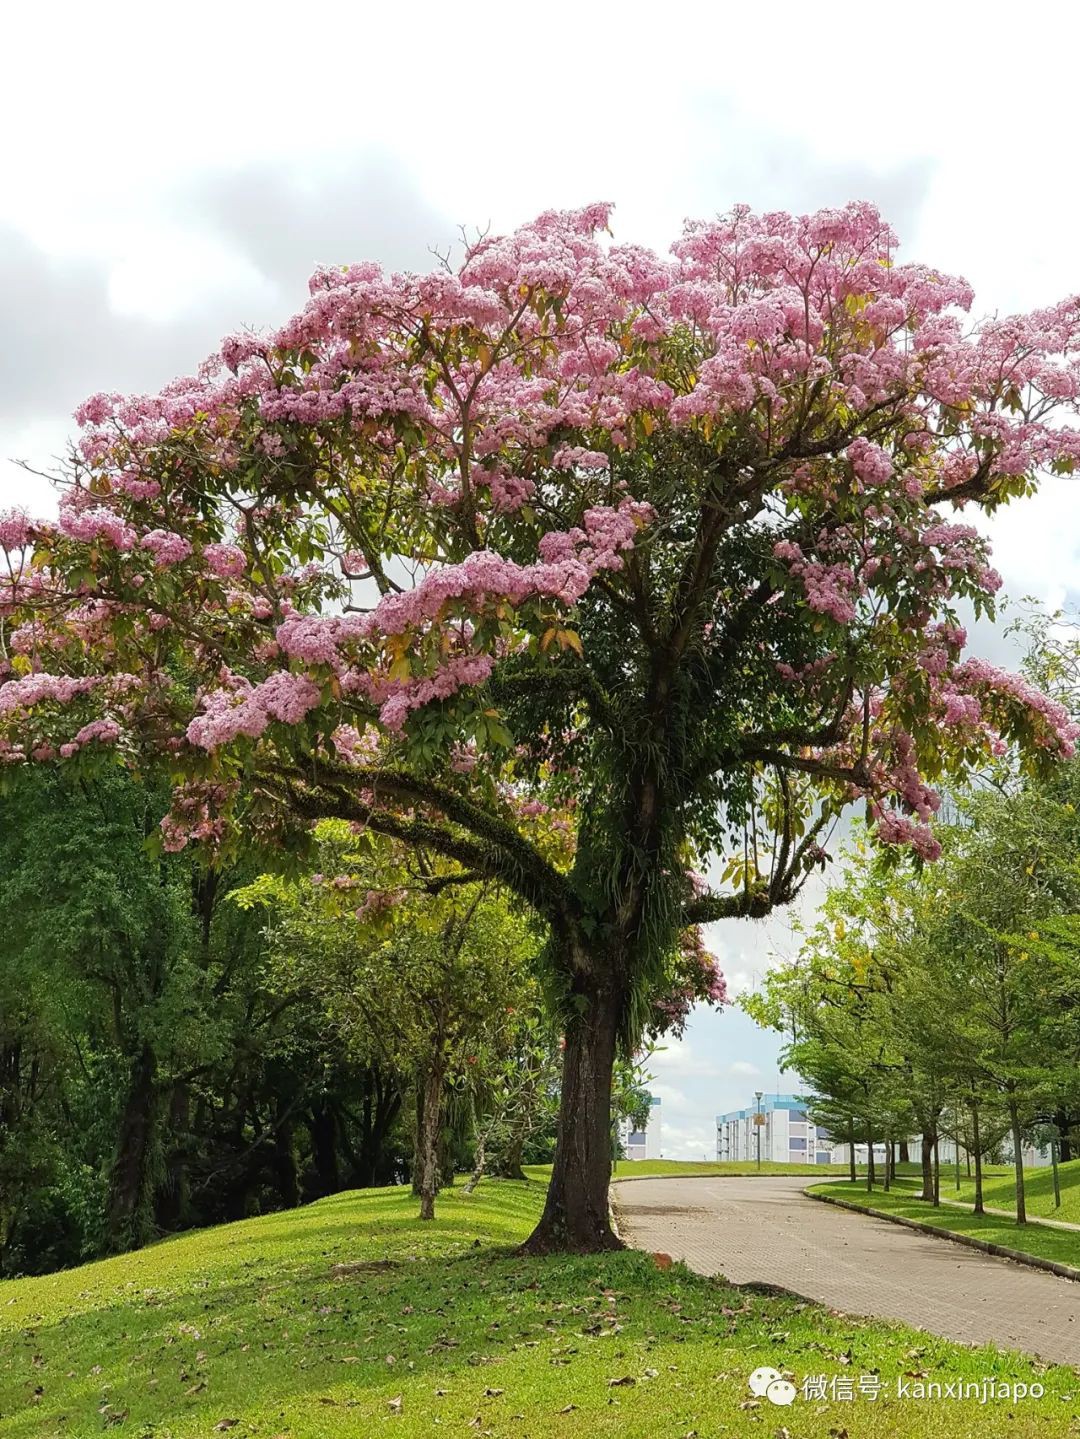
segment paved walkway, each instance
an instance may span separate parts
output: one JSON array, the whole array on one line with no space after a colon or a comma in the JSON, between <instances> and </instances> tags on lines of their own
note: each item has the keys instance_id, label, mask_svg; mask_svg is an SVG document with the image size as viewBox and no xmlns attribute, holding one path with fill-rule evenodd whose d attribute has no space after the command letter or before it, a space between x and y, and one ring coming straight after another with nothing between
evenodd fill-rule
<instances>
[{"instance_id":1,"label":"paved walkway","mask_svg":"<svg viewBox=\"0 0 1080 1439\"><path fill-rule=\"evenodd\" d=\"M798 1176L636 1179L613 1189L614 1206L624 1238L640 1248L669 1253L703 1274L722 1274L735 1283L770 1282L841 1311L897 1319L954 1340L1026 1350L1047 1360L1080 1364L1080 1284L1027 1268L883 1221L811 1200L801 1192L809 1181Z\"/></svg>"}]
</instances>

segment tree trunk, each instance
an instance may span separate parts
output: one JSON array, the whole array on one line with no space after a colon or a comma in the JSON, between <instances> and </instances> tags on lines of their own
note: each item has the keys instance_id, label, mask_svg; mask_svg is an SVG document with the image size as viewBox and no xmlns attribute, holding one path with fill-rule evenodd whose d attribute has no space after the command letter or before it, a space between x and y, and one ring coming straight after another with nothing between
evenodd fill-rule
<instances>
[{"instance_id":1,"label":"tree trunk","mask_svg":"<svg viewBox=\"0 0 1080 1439\"><path fill-rule=\"evenodd\" d=\"M935 1130L933 1145L933 1203L936 1208L940 1206L940 1134Z\"/></svg>"},{"instance_id":2,"label":"tree trunk","mask_svg":"<svg viewBox=\"0 0 1080 1439\"><path fill-rule=\"evenodd\" d=\"M1023 1167L1022 1140L1018 1107L1015 1096L1010 1092L1008 1107L1014 1152L1015 1187L1016 1201L1016 1221L1018 1225L1026 1224L1026 1203Z\"/></svg>"},{"instance_id":3,"label":"tree trunk","mask_svg":"<svg viewBox=\"0 0 1080 1439\"><path fill-rule=\"evenodd\" d=\"M891 1139L887 1137L885 1143L884 1170L884 1178L883 1187L885 1192L889 1192L891 1183L893 1166L893 1143Z\"/></svg>"},{"instance_id":4,"label":"tree trunk","mask_svg":"<svg viewBox=\"0 0 1080 1439\"><path fill-rule=\"evenodd\" d=\"M977 1104L972 1104L971 1108L972 1116L972 1131L975 1171L974 1175L975 1189L974 1212L981 1215L984 1211L982 1157L979 1121L979 1109Z\"/></svg>"},{"instance_id":5,"label":"tree trunk","mask_svg":"<svg viewBox=\"0 0 1080 1439\"><path fill-rule=\"evenodd\" d=\"M288 1115L288 1107L280 1098L276 1104L277 1111L273 1132L271 1163L274 1185L285 1209L296 1208L300 1202L299 1178L295 1151L293 1124Z\"/></svg>"},{"instance_id":6,"label":"tree trunk","mask_svg":"<svg viewBox=\"0 0 1080 1439\"><path fill-rule=\"evenodd\" d=\"M1062 1109L1055 1113L1054 1120L1059 1138L1058 1144L1059 1148L1059 1162L1064 1163L1069 1162L1072 1157L1072 1147L1070 1137L1070 1120L1068 1112Z\"/></svg>"},{"instance_id":7,"label":"tree trunk","mask_svg":"<svg viewBox=\"0 0 1080 1439\"><path fill-rule=\"evenodd\" d=\"M867 1128L867 1174L866 1187L868 1191L872 1190L876 1182L876 1175L874 1153L874 1142L872 1130L868 1123Z\"/></svg>"},{"instance_id":8,"label":"tree trunk","mask_svg":"<svg viewBox=\"0 0 1080 1439\"><path fill-rule=\"evenodd\" d=\"M519 1133L514 1135L508 1144L504 1155L498 1169L499 1177L523 1182L527 1179L522 1166L522 1160L524 1145L524 1136Z\"/></svg>"},{"instance_id":9,"label":"tree trunk","mask_svg":"<svg viewBox=\"0 0 1080 1439\"><path fill-rule=\"evenodd\" d=\"M106 1248L112 1253L140 1246L149 1237L150 1203L153 1184L153 1152L157 1137L156 1057L149 1045L145 1045L133 1063L128 1092L120 1119L116 1151L109 1178L105 1217Z\"/></svg>"},{"instance_id":10,"label":"tree trunk","mask_svg":"<svg viewBox=\"0 0 1080 1439\"><path fill-rule=\"evenodd\" d=\"M311 1197L316 1198L334 1194L341 1188L337 1145L338 1127L337 1118L333 1106L321 1097L317 1104L313 1105L307 1118L307 1126L311 1137L312 1161L316 1179L314 1191Z\"/></svg>"},{"instance_id":11,"label":"tree trunk","mask_svg":"<svg viewBox=\"0 0 1080 1439\"><path fill-rule=\"evenodd\" d=\"M910 1154L908 1141L906 1139L899 1142L899 1162L905 1164L910 1163Z\"/></svg>"},{"instance_id":12,"label":"tree trunk","mask_svg":"<svg viewBox=\"0 0 1080 1439\"><path fill-rule=\"evenodd\" d=\"M926 1201L934 1201L933 1163L934 1141L933 1135L924 1132L921 1138L921 1166L922 1186L920 1198Z\"/></svg>"},{"instance_id":13,"label":"tree trunk","mask_svg":"<svg viewBox=\"0 0 1080 1439\"><path fill-rule=\"evenodd\" d=\"M432 1220L435 1216L435 1200L439 1185L439 1154L444 1066L439 1057L420 1078L418 1084L417 1120L415 1142L414 1173L414 1187L420 1199L420 1220Z\"/></svg>"},{"instance_id":14,"label":"tree trunk","mask_svg":"<svg viewBox=\"0 0 1080 1439\"><path fill-rule=\"evenodd\" d=\"M857 1183L857 1173L855 1149L856 1139L854 1121L849 1126L848 1136L849 1158L849 1179L852 1184Z\"/></svg>"},{"instance_id":15,"label":"tree trunk","mask_svg":"<svg viewBox=\"0 0 1080 1439\"><path fill-rule=\"evenodd\" d=\"M486 1151L487 1133L486 1129L481 1129L478 1135L474 1157L473 1168L469 1178L463 1188L463 1193L472 1194L483 1176L486 1166Z\"/></svg>"},{"instance_id":16,"label":"tree trunk","mask_svg":"<svg viewBox=\"0 0 1080 1439\"><path fill-rule=\"evenodd\" d=\"M556 1152L542 1218L523 1248L528 1253L572 1252L586 1253L623 1247L611 1229L608 1203L611 1163L611 1120L612 1076L619 1016L619 993L590 984L579 973L574 995L581 1007L566 1029Z\"/></svg>"}]
</instances>

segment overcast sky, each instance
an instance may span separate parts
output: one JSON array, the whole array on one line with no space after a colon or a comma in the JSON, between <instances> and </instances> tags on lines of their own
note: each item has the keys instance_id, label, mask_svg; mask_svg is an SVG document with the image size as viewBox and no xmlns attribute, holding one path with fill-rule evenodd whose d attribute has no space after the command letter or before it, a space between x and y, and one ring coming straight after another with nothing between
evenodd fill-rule
<instances>
[{"instance_id":1,"label":"overcast sky","mask_svg":"<svg viewBox=\"0 0 1080 1439\"><path fill-rule=\"evenodd\" d=\"M614 199L616 236L666 249L685 217L709 215L738 202L797 211L856 198L876 201L901 234L904 255L962 273L975 285L978 313L1035 307L1080 289L1079 192L1075 184L1075 60L1080 22L1067 4L1007 11L1007 26L972 4L702 6L576 3L428 5L186 3L180 6L98 4L17 8L5 14L4 143L0 166L0 502L48 512L53 495L13 461L44 469L65 449L73 406L94 390L152 389L195 366L225 332L282 319L302 303L313 266L375 257L390 268L426 268L462 225L506 229L547 208ZM732 1010L695 1016L687 1037L657 1059L666 1155L713 1154L713 1116L777 1086L777 1044ZM1073 487L1059 480L991 527L1008 594L1061 605L1080 587L1080 538ZM712 939L735 989L752 986L775 954L793 949L788 918L716 928ZM985 654L1004 655L1002 639L981 629L976 641Z\"/></svg>"}]
</instances>

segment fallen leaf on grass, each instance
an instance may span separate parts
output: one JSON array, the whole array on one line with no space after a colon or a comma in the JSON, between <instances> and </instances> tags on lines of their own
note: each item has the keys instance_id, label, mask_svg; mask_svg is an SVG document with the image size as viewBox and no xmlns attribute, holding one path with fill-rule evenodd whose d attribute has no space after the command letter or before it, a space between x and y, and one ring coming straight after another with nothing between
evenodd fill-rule
<instances>
[{"instance_id":1,"label":"fallen leaf on grass","mask_svg":"<svg viewBox=\"0 0 1080 1439\"><path fill-rule=\"evenodd\" d=\"M577 1410L578 1406L573 1403L569 1403L557 1412L560 1414L568 1414Z\"/></svg>"},{"instance_id":2,"label":"fallen leaf on grass","mask_svg":"<svg viewBox=\"0 0 1080 1439\"><path fill-rule=\"evenodd\" d=\"M389 1410L392 1414L399 1414L402 1412L403 1402L402 1396L400 1395L389 1400L387 1406Z\"/></svg>"},{"instance_id":3,"label":"fallen leaf on grass","mask_svg":"<svg viewBox=\"0 0 1080 1439\"><path fill-rule=\"evenodd\" d=\"M635 1377L631 1375L627 1375L617 1378L612 1378L607 1381L608 1387L630 1387L636 1385L637 1381Z\"/></svg>"},{"instance_id":4,"label":"fallen leaf on grass","mask_svg":"<svg viewBox=\"0 0 1080 1439\"><path fill-rule=\"evenodd\" d=\"M501 1388L489 1387L484 1390L484 1397L496 1397L502 1395L505 1391Z\"/></svg>"},{"instance_id":5,"label":"fallen leaf on grass","mask_svg":"<svg viewBox=\"0 0 1080 1439\"><path fill-rule=\"evenodd\" d=\"M213 1427L216 1432L223 1432L237 1426L240 1422L238 1418L224 1418L219 1421Z\"/></svg>"}]
</instances>

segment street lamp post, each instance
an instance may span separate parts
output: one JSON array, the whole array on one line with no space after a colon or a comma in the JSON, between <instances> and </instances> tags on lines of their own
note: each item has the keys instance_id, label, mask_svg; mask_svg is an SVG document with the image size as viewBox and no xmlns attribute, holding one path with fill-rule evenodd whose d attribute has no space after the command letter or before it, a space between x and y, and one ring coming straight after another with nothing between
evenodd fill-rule
<instances>
[{"instance_id":1,"label":"street lamp post","mask_svg":"<svg viewBox=\"0 0 1080 1439\"><path fill-rule=\"evenodd\" d=\"M759 1173L761 1168L761 1133L763 1125L763 1116L761 1109L762 1092L758 1090L755 1094L756 1103L755 1118L756 1140L756 1166Z\"/></svg>"}]
</instances>

